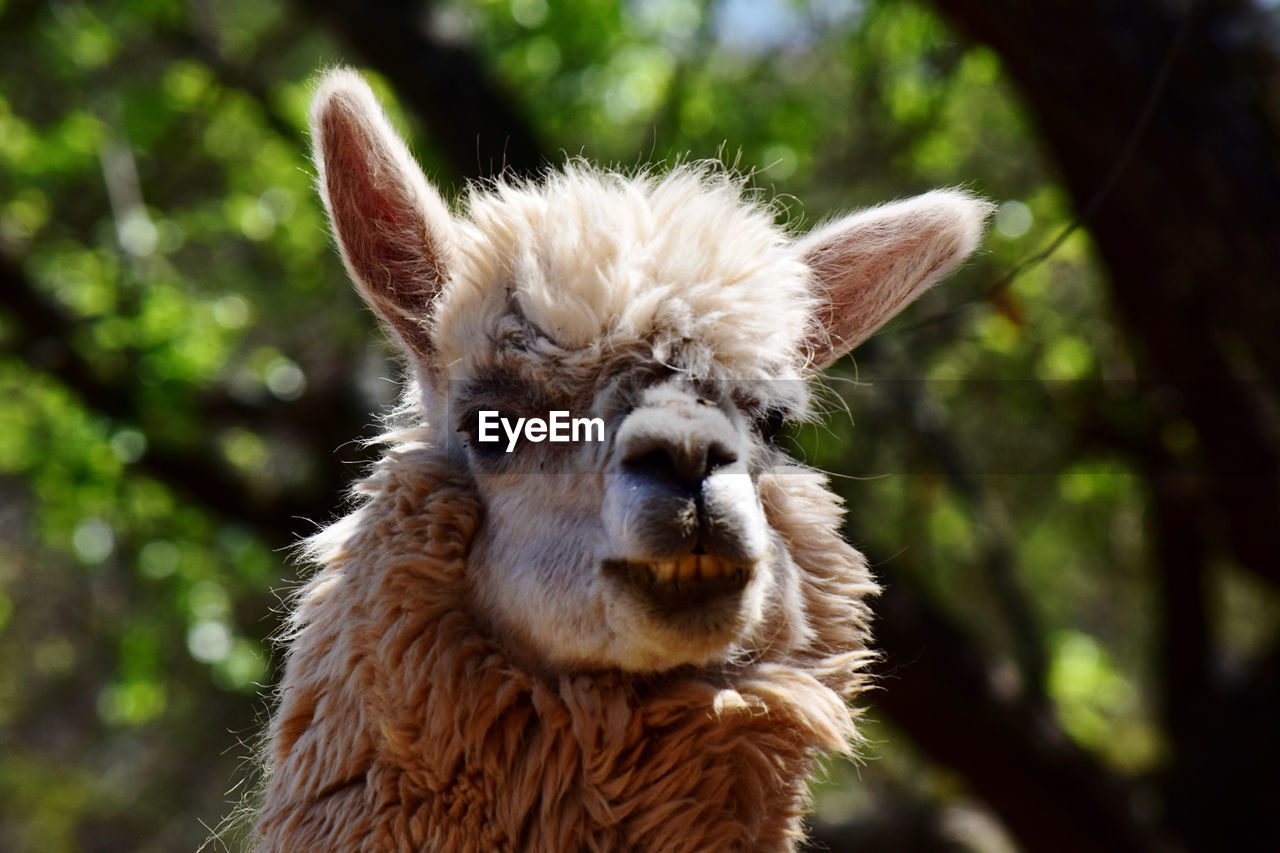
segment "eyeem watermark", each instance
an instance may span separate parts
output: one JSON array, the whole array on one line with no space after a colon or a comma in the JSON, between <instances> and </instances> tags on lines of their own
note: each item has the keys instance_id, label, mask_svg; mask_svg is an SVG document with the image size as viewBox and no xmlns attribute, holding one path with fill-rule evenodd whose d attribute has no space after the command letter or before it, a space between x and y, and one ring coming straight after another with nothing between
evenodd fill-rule
<instances>
[{"instance_id":1,"label":"eyeem watermark","mask_svg":"<svg viewBox=\"0 0 1280 853\"><path fill-rule=\"evenodd\" d=\"M507 438L506 453L512 453L522 433L525 440L536 443L546 440L554 442L604 441L605 430L603 418L572 418L567 410L552 410L547 420L540 418L516 418L514 424L495 410L480 410L478 414L477 441L489 443L502 440L498 432L499 425Z\"/></svg>"}]
</instances>

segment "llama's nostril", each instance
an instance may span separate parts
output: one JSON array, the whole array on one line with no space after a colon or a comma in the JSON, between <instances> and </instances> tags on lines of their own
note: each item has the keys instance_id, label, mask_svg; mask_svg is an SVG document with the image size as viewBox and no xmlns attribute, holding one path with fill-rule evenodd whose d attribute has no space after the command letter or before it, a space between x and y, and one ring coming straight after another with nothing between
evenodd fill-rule
<instances>
[{"instance_id":1,"label":"llama's nostril","mask_svg":"<svg viewBox=\"0 0 1280 853\"><path fill-rule=\"evenodd\" d=\"M702 468L706 464L694 455L670 444L659 444L648 446L628 455L623 460L623 467L632 475L672 485L697 485L703 478Z\"/></svg>"},{"instance_id":2,"label":"llama's nostril","mask_svg":"<svg viewBox=\"0 0 1280 853\"><path fill-rule=\"evenodd\" d=\"M656 447L637 453L628 454L621 463L628 471L634 474L662 479L676 479L675 466L670 456L665 450Z\"/></svg>"},{"instance_id":3,"label":"llama's nostril","mask_svg":"<svg viewBox=\"0 0 1280 853\"><path fill-rule=\"evenodd\" d=\"M686 442L666 442L642 444L623 458L622 465L631 474L664 482L697 488L714 470L737 463L738 457L733 450L720 442L694 439Z\"/></svg>"},{"instance_id":4,"label":"llama's nostril","mask_svg":"<svg viewBox=\"0 0 1280 853\"><path fill-rule=\"evenodd\" d=\"M710 473L720 468L728 467L736 463L739 457L733 450L715 441L707 450L706 473Z\"/></svg>"}]
</instances>

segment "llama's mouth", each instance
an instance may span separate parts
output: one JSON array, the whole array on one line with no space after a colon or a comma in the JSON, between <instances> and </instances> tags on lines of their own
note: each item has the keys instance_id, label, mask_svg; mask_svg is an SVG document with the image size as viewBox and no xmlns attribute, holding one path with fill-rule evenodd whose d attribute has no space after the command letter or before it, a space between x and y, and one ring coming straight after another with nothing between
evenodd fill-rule
<instances>
[{"instance_id":1,"label":"llama's mouth","mask_svg":"<svg viewBox=\"0 0 1280 853\"><path fill-rule=\"evenodd\" d=\"M717 604L737 597L753 578L753 566L734 564L705 553L692 553L668 560L637 562L622 560L606 560L602 565L603 572L644 598L660 615L671 617L704 610Z\"/></svg>"}]
</instances>

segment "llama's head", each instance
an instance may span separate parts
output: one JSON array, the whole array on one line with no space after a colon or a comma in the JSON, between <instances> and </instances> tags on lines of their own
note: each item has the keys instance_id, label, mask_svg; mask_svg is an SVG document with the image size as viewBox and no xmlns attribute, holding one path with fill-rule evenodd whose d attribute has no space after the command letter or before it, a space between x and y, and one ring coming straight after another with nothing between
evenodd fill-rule
<instances>
[{"instance_id":1,"label":"llama's head","mask_svg":"<svg viewBox=\"0 0 1280 853\"><path fill-rule=\"evenodd\" d=\"M806 414L805 379L852 349L975 248L989 207L959 191L936 192L839 219L795 240L775 226L773 211L744 197L741 181L711 168L678 168L665 176L626 176L574 164L536 184L503 183L470 192L463 216L454 217L425 178L358 75L335 70L322 82L311 117L320 188L348 269L362 295L390 329L413 371L433 443L474 480L486 516L470 554L474 612L510 655L549 669L619 668L639 672L708 664L803 642L807 630L798 574L768 494L791 462L769 442L781 423ZM541 437L533 419L549 422Z\"/></svg>"}]
</instances>

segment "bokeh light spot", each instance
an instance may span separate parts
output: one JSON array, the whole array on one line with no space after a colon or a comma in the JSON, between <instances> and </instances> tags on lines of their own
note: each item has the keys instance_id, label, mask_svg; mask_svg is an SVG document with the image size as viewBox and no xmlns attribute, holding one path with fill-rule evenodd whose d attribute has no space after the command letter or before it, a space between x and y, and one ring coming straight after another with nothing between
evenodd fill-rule
<instances>
[{"instance_id":1,"label":"bokeh light spot","mask_svg":"<svg viewBox=\"0 0 1280 853\"><path fill-rule=\"evenodd\" d=\"M111 526L101 519L94 517L83 520L75 529L72 539L72 546L77 556L84 562L90 564L97 564L106 560L115 549L115 537Z\"/></svg>"},{"instance_id":2,"label":"bokeh light spot","mask_svg":"<svg viewBox=\"0 0 1280 853\"><path fill-rule=\"evenodd\" d=\"M298 365L289 359L280 357L267 366L265 373L265 379L268 390L279 399L286 401L296 400L304 393L306 386L306 378L304 373Z\"/></svg>"},{"instance_id":3,"label":"bokeh light spot","mask_svg":"<svg viewBox=\"0 0 1280 853\"><path fill-rule=\"evenodd\" d=\"M204 663L216 663L224 659L230 653L232 646L232 639L229 629L221 622L213 620L204 620L193 625L188 632L187 639L188 649L193 658Z\"/></svg>"},{"instance_id":4,"label":"bokeh light spot","mask_svg":"<svg viewBox=\"0 0 1280 853\"><path fill-rule=\"evenodd\" d=\"M127 428L120 430L113 435L110 441L110 446L113 453L122 463L129 464L136 462L143 456L147 447L147 440L145 435L137 429Z\"/></svg>"},{"instance_id":5,"label":"bokeh light spot","mask_svg":"<svg viewBox=\"0 0 1280 853\"><path fill-rule=\"evenodd\" d=\"M998 206L995 217L995 229L1001 236L1011 239L1016 239L1026 234L1032 226L1034 217L1029 207L1021 201L1013 200L1008 200Z\"/></svg>"}]
</instances>

